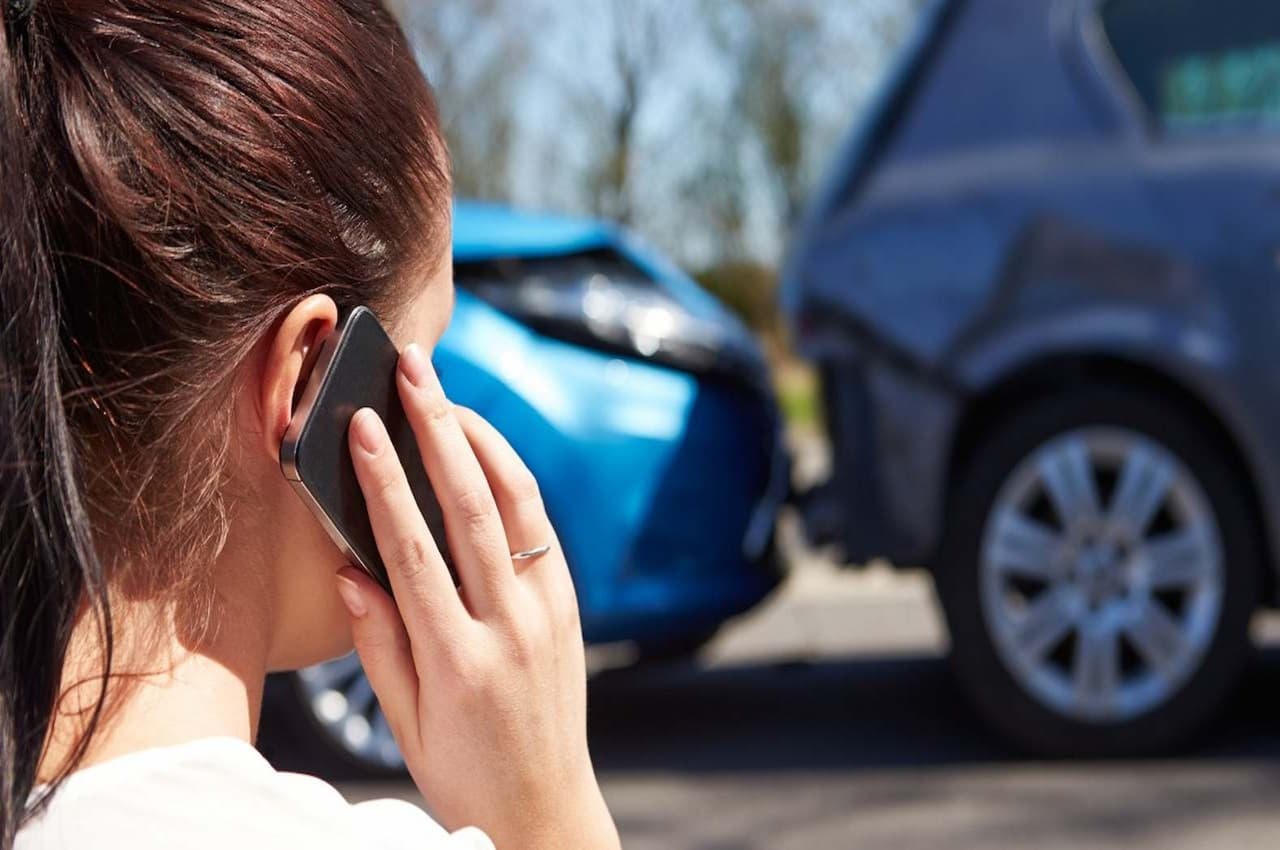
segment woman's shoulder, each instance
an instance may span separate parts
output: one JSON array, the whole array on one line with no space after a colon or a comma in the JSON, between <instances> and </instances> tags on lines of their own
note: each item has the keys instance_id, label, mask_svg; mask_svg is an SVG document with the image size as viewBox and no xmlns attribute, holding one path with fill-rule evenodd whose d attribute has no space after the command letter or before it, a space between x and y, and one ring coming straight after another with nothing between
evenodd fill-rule
<instances>
[{"instance_id":1,"label":"woman's shoulder","mask_svg":"<svg viewBox=\"0 0 1280 850\"><path fill-rule=\"evenodd\" d=\"M413 850L480 848L491 850L491 842L475 829L449 835L420 808L403 800L385 799L350 804L334 786L312 776L278 772L246 742L231 738L210 738L173 746L144 750L87 767L73 774L19 835L17 850L56 850L87 847L144 849L181 846L195 850L297 847L312 850L367 848L382 850Z\"/></svg>"}]
</instances>

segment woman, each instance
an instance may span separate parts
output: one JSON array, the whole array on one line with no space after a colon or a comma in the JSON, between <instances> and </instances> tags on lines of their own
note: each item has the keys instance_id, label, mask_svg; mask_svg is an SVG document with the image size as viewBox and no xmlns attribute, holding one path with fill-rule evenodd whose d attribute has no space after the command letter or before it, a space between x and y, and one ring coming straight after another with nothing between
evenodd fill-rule
<instances>
[{"instance_id":1,"label":"woman","mask_svg":"<svg viewBox=\"0 0 1280 850\"><path fill-rule=\"evenodd\" d=\"M531 476L505 442L479 418L446 402L428 360L452 308L448 162L431 96L393 19L373 0L6 0L0 56L0 523L0 848L444 847L587 848L618 846L585 746L585 667L572 585ZM415 506L382 425L370 410L353 417L352 454L399 605L345 562L280 474L277 457L296 395L342 308L367 304L385 320L403 351L399 388L443 511L461 587L455 588ZM446 831L408 804L382 801L351 806L318 779L275 773L251 748L266 672L311 664L348 650L353 641L419 788ZM537 559L513 561L511 551L552 546Z\"/></svg>"}]
</instances>

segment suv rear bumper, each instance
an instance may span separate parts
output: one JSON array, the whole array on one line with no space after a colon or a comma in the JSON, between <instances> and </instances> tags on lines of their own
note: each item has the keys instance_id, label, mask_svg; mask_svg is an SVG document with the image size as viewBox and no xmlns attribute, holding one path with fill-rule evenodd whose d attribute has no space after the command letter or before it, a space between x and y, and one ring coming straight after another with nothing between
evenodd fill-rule
<instances>
[{"instance_id":1,"label":"suv rear bumper","mask_svg":"<svg viewBox=\"0 0 1280 850\"><path fill-rule=\"evenodd\" d=\"M880 558L905 567L929 563L935 551L946 494L947 468L956 408L953 397L890 366L873 362L841 359L820 364L824 409L831 446L831 474L829 479L796 498L808 538L817 544L839 544L845 563L860 564Z\"/></svg>"}]
</instances>

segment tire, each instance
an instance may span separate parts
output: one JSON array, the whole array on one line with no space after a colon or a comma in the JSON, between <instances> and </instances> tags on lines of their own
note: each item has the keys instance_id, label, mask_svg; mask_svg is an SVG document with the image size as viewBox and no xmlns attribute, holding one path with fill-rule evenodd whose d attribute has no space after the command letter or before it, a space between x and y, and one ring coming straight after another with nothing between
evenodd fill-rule
<instances>
[{"instance_id":1,"label":"tire","mask_svg":"<svg viewBox=\"0 0 1280 850\"><path fill-rule=\"evenodd\" d=\"M1159 753L1183 742L1220 707L1239 679L1250 652L1248 623L1259 600L1261 568L1259 524L1247 487L1226 449L1195 419L1160 395L1095 385L1040 399L1015 410L977 446L952 490L936 581L951 635L953 668L980 715L1022 748L1040 755L1099 757ZM1090 511L1089 487L1090 482L1099 509Z\"/></svg>"},{"instance_id":2,"label":"tire","mask_svg":"<svg viewBox=\"0 0 1280 850\"><path fill-rule=\"evenodd\" d=\"M695 658L702 649L713 640L719 630L719 626L672 638L636 642L636 666L655 665L685 661Z\"/></svg>"},{"instance_id":3,"label":"tire","mask_svg":"<svg viewBox=\"0 0 1280 850\"><path fill-rule=\"evenodd\" d=\"M268 680L258 746L277 769L309 773L331 780L382 780L403 778L407 772L397 749L389 750L378 721L381 710L375 698L358 713L336 696L356 698L363 688L364 672L357 666L350 670L353 654L303 671L272 675ZM353 738L365 745L359 747L344 737L345 724L355 712L367 721L371 738Z\"/></svg>"}]
</instances>

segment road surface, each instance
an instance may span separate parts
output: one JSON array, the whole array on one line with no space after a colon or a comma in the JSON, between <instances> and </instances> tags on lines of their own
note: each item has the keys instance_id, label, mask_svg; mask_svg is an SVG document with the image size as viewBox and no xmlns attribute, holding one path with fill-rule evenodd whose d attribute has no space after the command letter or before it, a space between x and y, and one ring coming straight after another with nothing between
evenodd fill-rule
<instances>
[{"instance_id":1,"label":"road surface","mask_svg":"<svg viewBox=\"0 0 1280 850\"><path fill-rule=\"evenodd\" d=\"M874 568L858 573L838 570L817 557L805 557L788 585L762 608L729 627L698 662L639 669L612 669L596 674L591 685L590 728L597 769L629 850L727 850L731 848L891 848L897 850L1033 850L1037 848L1232 848L1280 848L1280 650L1262 649L1242 691L1226 712L1187 752L1162 760L1134 762L1049 763L1026 760L1007 750L974 716L949 676L945 660L946 639L926 576ZM418 799L410 785L343 785L350 799L393 794ZM1267 644L1276 643L1277 623L1269 619L1258 624Z\"/></svg>"}]
</instances>

